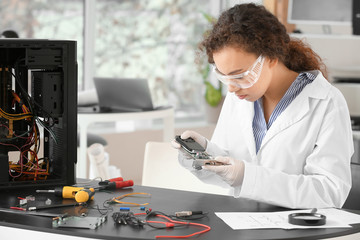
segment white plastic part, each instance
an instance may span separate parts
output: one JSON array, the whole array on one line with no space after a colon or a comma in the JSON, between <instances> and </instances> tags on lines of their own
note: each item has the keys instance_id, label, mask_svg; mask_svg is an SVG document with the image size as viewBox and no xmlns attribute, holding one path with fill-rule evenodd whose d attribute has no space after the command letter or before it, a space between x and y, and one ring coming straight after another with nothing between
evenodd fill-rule
<instances>
[{"instance_id":1,"label":"white plastic part","mask_svg":"<svg viewBox=\"0 0 360 240\"><path fill-rule=\"evenodd\" d=\"M90 164L90 172L89 176L91 180L92 179L99 177L103 179L103 180L110 179L109 172L109 155L105 150L103 145L98 143L94 143L89 147L87 151L88 153Z\"/></svg>"}]
</instances>

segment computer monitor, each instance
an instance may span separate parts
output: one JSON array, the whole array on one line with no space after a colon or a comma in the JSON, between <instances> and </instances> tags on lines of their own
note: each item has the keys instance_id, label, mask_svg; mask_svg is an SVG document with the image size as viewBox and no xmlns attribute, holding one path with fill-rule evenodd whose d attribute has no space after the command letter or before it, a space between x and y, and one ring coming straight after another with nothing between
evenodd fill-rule
<instances>
[{"instance_id":1,"label":"computer monitor","mask_svg":"<svg viewBox=\"0 0 360 240\"><path fill-rule=\"evenodd\" d=\"M306 24L329 25L352 25L352 0L289 0L288 11L288 22L292 24Z\"/></svg>"},{"instance_id":2,"label":"computer monitor","mask_svg":"<svg viewBox=\"0 0 360 240\"><path fill-rule=\"evenodd\" d=\"M23 39L0 39L0 189L36 186L37 188L56 185L72 185L75 181L75 167L77 152L77 78L76 41Z\"/></svg>"}]
</instances>

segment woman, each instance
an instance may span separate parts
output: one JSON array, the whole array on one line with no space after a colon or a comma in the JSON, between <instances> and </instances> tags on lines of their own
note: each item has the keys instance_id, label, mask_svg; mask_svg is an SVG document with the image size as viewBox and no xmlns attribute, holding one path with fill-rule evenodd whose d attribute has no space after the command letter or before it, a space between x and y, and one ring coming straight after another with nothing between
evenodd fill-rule
<instances>
[{"instance_id":1,"label":"woman","mask_svg":"<svg viewBox=\"0 0 360 240\"><path fill-rule=\"evenodd\" d=\"M191 137L205 148L207 152L224 165L217 166L206 165L200 171L192 168L192 162L184 152L180 151L179 158L180 163L205 182L231 188L235 197L242 197L290 208L306 208L341 207L347 198L351 185L350 159L353 153L352 129L347 105L342 94L326 80L324 66L319 56L299 40L291 39L278 19L263 7L252 4L241 4L223 12L216 23L200 45L201 49L206 51L209 63L214 64L214 70L218 79L228 85L228 92L216 127L211 141L193 131L185 131L180 137L184 139ZM180 149L180 145L173 140L173 146Z\"/></svg>"}]
</instances>

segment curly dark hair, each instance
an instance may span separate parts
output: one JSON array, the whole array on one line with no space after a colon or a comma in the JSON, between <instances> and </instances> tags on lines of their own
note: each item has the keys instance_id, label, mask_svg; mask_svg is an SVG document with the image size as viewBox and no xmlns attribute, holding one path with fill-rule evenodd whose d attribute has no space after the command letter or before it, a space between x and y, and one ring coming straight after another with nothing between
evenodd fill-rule
<instances>
[{"instance_id":1,"label":"curly dark hair","mask_svg":"<svg viewBox=\"0 0 360 240\"><path fill-rule=\"evenodd\" d=\"M326 67L319 56L307 45L299 39L290 38L283 24L271 13L263 6L250 3L236 5L222 13L212 29L205 33L203 41L199 45L199 49L206 52L209 63L214 63L213 57L213 53L220 50L226 46L231 46L238 47L248 52L258 55L262 55L270 59L277 59L281 62L288 68L296 72L315 70L320 70L326 77Z\"/></svg>"}]
</instances>

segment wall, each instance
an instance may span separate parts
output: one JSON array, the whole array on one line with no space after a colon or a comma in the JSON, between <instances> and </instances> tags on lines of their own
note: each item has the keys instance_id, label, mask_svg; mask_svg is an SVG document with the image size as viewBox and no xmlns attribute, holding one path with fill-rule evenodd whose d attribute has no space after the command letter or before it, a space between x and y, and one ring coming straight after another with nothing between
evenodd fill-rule
<instances>
[{"instance_id":1,"label":"wall","mask_svg":"<svg viewBox=\"0 0 360 240\"><path fill-rule=\"evenodd\" d=\"M134 183L140 185L141 183L143 163L144 154L145 146L146 142L151 141L162 141L162 130L154 130L151 129L147 130L139 130L132 132L98 134L107 140L108 144L106 147L106 152L108 152L110 157L110 165L114 165L119 168L124 179L132 179ZM184 128L175 128L175 134L181 134L185 130L189 129L194 130L198 132L207 138L211 138L215 125L205 125L207 126Z\"/></svg>"}]
</instances>

